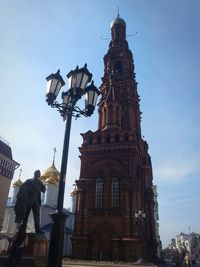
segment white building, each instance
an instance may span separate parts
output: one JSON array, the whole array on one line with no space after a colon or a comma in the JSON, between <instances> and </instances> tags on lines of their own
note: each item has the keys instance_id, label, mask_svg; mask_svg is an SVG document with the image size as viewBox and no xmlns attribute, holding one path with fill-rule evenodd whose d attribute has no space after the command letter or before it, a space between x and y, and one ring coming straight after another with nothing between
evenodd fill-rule
<instances>
[{"instance_id":1,"label":"white building","mask_svg":"<svg viewBox=\"0 0 200 267\"><path fill-rule=\"evenodd\" d=\"M0 230L1 230L7 201L10 188L11 181L12 181L15 169L19 167L20 164L13 160L11 147L9 145L1 136L0 138Z\"/></svg>"},{"instance_id":2,"label":"white building","mask_svg":"<svg viewBox=\"0 0 200 267\"><path fill-rule=\"evenodd\" d=\"M200 235L196 233L186 234L181 232L180 234L175 237L175 240L176 248L180 251L184 248L191 254L194 248L195 246L195 248L200 247ZM192 243L195 237L196 241L197 239L197 243L196 244Z\"/></svg>"}]
</instances>

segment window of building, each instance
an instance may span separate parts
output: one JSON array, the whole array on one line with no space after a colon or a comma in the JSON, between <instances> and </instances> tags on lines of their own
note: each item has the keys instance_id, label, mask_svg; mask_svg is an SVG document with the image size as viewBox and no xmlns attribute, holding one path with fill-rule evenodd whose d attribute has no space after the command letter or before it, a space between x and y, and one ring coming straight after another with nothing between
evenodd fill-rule
<instances>
[{"instance_id":1,"label":"window of building","mask_svg":"<svg viewBox=\"0 0 200 267\"><path fill-rule=\"evenodd\" d=\"M95 204L95 208L102 208L103 196L103 184L102 179L97 179L96 182L96 189Z\"/></svg>"},{"instance_id":2,"label":"window of building","mask_svg":"<svg viewBox=\"0 0 200 267\"><path fill-rule=\"evenodd\" d=\"M112 190L111 194L112 196L111 200L112 202L111 204L112 208L119 208L119 199L120 195L119 197L120 192L119 187L119 180L117 178L113 178L112 181Z\"/></svg>"},{"instance_id":3,"label":"window of building","mask_svg":"<svg viewBox=\"0 0 200 267\"><path fill-rule=\"evenodd\" d=\"M117 74L122 74L123 70L122 72L122 65L121 61L116 61L114 64L114 73Z\"/></svg>"},{"instance_id":4,"label":"window of building","mask_svg":"<svg viewBox=\"0 0 200 267\"><path fill-rule=\"evenodd\" d=\"M119 142L120 137L118 136L120 135L116 134L115 139L116 142Z\"/></svg>"},{"instance_id":5,"label":"window of building","mask_svg":"<svg viewBox=\"0 0 200 267\"><path fill-rule=\"evenodd\" d=\"M97 139L97 140L100 145L101 141L101 135L99 135Z\"/></svg>"}]
</instances>

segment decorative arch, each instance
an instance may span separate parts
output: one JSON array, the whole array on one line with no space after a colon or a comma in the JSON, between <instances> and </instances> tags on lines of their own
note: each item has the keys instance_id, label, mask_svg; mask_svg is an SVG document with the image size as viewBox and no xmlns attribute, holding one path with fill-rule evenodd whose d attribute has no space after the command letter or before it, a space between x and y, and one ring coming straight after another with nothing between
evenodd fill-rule
<instances>
[{"instance_id":1,"label":"decorative arch","mask_svg":"<svg viewBox=\"0 0 200 267\"><path fill-rule=\"evenodd\" d=\"M103 224L98 225L95 229L91 234L90 236L90 240L89 244L90 248L89 249L91 256L92 259L107 260L113 259L112 258L112 240L118 238L116 239L120 239L120 238L114 227L107 223L103 223Z\"/></svg>"},{"instance_id":2,"label":"decorative arch","mask_svg":"<svg viewBox=\"0 0 200 267\"><path fill-rule=\"evenodd\" d=\"M114 73L117 74L122 74L123 72L122 67L122 63L119 59L118 61L114 62Z\"/></svg>"},{"instance_id":3,"label":"decorative arch","mask_svg":"<svg viewBox=\"0 0 200 267\"><path fill-rule=\"evenodd\" d=\"M90 178L96 178L100 177L105 178L117 177L119 178L124 177L128 177L128 170L126 165L122 162L116 160L106 159L101 159L103 160L98 160L91 165L90 168L87 169L87 174L86 172L85 177Z\"/></svg>"}]
</instances>

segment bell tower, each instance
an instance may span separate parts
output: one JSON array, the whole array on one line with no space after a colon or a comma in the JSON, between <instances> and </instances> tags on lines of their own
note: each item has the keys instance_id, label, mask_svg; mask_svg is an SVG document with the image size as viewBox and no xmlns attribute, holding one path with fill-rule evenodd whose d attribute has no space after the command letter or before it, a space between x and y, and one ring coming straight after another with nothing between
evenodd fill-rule
<instances>
[{"instance_id":1,"label":"bell tower","mask_svg":"<svg viewBox=\"0 0 200 267\"><path fill-rule=\"evenodd\" d=\"M135 77L133 55L129 48L126 38L126 24L124 20L118 16L111 24L111 39L108 51L104 58L104 73L100 87L101 97L99 104L99 119L98 128L96 132L89 131L82 134L83 140L82 146L79 148L80 152L81 165L80 176L77 182L77 195L75 219L74 233L72 239L73 257L87 259L118 260L136 260L140 258L145 258L152 261L156 253L156 241L154 215L154 206L152 186L152 172L151 159L148 153L148 144L141 136L141 123L140 101L137 89L137 83Z\"/></svg>"},{"instance_id":2,"label":"bell tower","mask_svg":"<svg viewBox=\"0 0 200 267\"><path fill-rule=\"evenodd\" d=\"M125 130L129 131L133 130L137 132L138 137L141 137L140 122L139 97L137 93L137 84L135 80L133 57L132 52L129 50L128 45L126 38L126 26L125 21L118 17L111 23L111 31L112 39L110 43L108 53L104 57L104 71L103 82L101 86L101 91L102 97L99 106L99 129L104 130L112 128L116 128L124 131Z\"/></svg>"}]
</instances>

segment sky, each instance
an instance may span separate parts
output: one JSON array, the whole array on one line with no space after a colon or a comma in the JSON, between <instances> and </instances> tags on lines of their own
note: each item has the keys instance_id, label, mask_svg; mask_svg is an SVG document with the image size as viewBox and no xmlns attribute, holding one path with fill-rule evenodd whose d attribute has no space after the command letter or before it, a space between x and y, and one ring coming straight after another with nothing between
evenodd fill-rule
<instances>
[{"instance_id":1,"label":"sky","mask_svg":"<svg viewBox=\"0 0 200 267\"><path fill-rule=\"evenodd\" d=\"M18 180L20 167L22 170L22 181L32 177L34 170L39 169L44 172L52 163L54 146L57 150L55 164L58 170L60 169L65 124L57 111L49 107L45 102L46 82L46 77L60 69L61 73L67 84L66 77L67 73L77 65L81 67L87 63L96 87L100 86L104 70L103 56L107 53L110 35L110 23L117 15L117 7L122 18L126 21L129 46L133 53L138 91L141 99L140 106L142 112L142 133L149 146L153 169L153 182L157 185L158 193L160 236L165 248L173 237L181 232L187 233L191 231L200 232L200 214L199 210L200 196L200 58L200 0L98 0L62 0L24 1L0 0L0 34L1 38L0 47L0 94L1 98L0 111L0 135L8 141L11 147L14 159L22 165L15 171L13 181ZM92 117L73 120L72 124L64 203L66 208L71 205L69 194L72 190L74 181L79 178L80 163L78 147L82 144L81 133L91 130L96 131L98 123L97 110Z\"/></svg>"}]
</instances>

